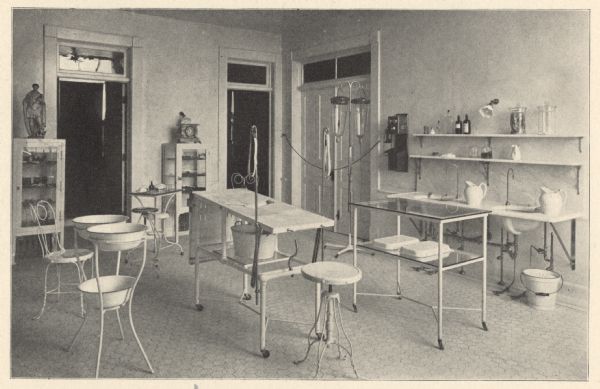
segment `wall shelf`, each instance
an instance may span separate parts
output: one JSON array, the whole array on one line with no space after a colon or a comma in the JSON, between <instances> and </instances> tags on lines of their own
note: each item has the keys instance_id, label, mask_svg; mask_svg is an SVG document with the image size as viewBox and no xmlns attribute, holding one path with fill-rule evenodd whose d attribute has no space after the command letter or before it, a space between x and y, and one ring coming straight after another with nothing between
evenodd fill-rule
<instances>
[{"instance_id":1,"label":"wall shelf","mask_svg":"<svg viewBox=\"0 0 600 389\"><path fill-rule=\"evenodd\" d=\"M489 165L492 164L534 165L543 166L552 166L574 168L576 169L576 184L577 194L580 194L580 171L583 164L576 162L565 162L543 161L532 161L518 160L520 161L505 159L491 159L475 158L461 157L449 158L438 156L416 155L410 155L409 158L415 160L416 164L416 174L418 179L421 179L421 161L424 160L460 161L473 162L478 162L482 164L484 169L486 182L489 186ZM455 135L459 137L463 135ZM451 136L449 134L445 136Z\"/></svg>"},{"instance_id":2,"label":"wall shelf","mask_svg":"<svg viewBox=\"0 0 600 389\"><path fill-rule=\"evenodd\" d=\"M482 138L487 139L488 146L491 146L492 139L501 139L505 138L518 139L564 139L573 139L578 140L579 153L582 153L582 141L584 136L580 135L569 135L551 134L547 135L531 134L511 134L505 133L507 134L412 134L412 136L419 139L420 147L423 148L423 138L459 138L463 139L468 138Z\"/></svg>"}]
</instances>

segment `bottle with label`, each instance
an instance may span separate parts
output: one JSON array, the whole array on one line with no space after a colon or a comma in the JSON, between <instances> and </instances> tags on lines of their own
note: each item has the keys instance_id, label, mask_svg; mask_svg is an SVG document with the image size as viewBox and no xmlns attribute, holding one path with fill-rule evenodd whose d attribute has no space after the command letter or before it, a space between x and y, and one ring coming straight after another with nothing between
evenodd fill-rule
<instances>
[{"instance_id":1,"label":"bottle with label","mask_svg":"<svg viewBox=\"0 0 600 389\"><path fill-rule=\"evenodd\" d=\"M445 116L444 115L443 125L443 129L444 133L449 134L455 133L454 132L454 121L451 114L450 109L448 109Z\"/></svg>"},{"instance_id":2,"label":"bottle with label","mask_svg":"<svg viewBox=\"0 0 600 389\"><path fill-rule=\"evenodd\" d=\"M462 130L463 134L471 134L471 123L468 117L468 114L465 114L465 118L462 124Z\"/></svg>"},{"instance_id":3,"label":"bottle with label","mask_svg":"<svg viewBox=\"0 0 600 389\"><path fill-rule=\"evenodd\" d=\"M458 115L456 120L454 130L455 128L455 134L462 134L462 122L460 118L460 115Z\"/></svg>"}]
</instances>

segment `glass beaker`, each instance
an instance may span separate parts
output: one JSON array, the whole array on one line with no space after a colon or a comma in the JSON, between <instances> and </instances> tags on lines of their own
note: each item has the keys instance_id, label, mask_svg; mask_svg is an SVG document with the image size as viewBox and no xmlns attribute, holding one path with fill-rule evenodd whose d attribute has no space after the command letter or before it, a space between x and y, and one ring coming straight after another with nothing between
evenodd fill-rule
<instances>
[{"instance_id":1,"label":"glass beaker","mask_svg":"<svg viewBox=\"0 0 600 389\"><path fill-rule=\"evenodd\" d=\"M469 157L474 158L478 158L480 157L479 150L477 146L471 146L469 150Z\"/></svg>"},{"instance_id":2,"label":"glass beaker","mask_svg":"<svg viewBox=\"0 0 600 389\"><path fill-rule=\"evenodd\" d=\"M510 118L511 134L524 134L526 129L526 123L525 116L527 108L520 106L518 103L516 107L510 109L511 113L510 114Z\"/></svg>"},{"instance_id":3,"label":"glass beaker","mask_svg":"<svg viewBox=\"0 0 600 389\"><path fill-rule=\"evenodd\" d=\"M555 118L556 106L552 106L546 101L543 106L538 106L538 132L540 135L553 134L555 130Z\"/></svg>"}]
</instances>

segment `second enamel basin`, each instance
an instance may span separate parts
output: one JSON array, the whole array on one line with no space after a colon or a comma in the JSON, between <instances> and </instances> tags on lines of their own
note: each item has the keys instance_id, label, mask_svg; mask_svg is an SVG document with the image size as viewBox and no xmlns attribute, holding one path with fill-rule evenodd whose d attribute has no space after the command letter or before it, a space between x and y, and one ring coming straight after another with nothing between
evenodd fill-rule
<instances>
[{"instance_id":1,"label":"second enamel basin","mask_svg":"<svg viewBox=\"0 0 600 389\"><path fill-rule=\"evenodd\" d=\"M524 218L515 217L511 217L503 215L496 215L502 218L502 222L503 226L506 230L514 235L519 235L524 232L532 230L538 227L541 223L541 222ZM532 206L514 205L497 206L492 209L495 211L502 211L527 214L539 212L537 208Z\"/></svg>"}]
</instances>

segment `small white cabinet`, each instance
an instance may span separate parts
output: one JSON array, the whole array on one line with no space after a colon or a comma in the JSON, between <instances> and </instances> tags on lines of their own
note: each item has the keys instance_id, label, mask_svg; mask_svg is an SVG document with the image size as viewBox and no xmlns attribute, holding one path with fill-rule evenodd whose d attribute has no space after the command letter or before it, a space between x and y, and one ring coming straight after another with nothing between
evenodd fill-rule
<instances>
[{"instance_id":1,"label":"small white cabinet","mask_svg":"<svg viewBox=\"0 0 600 389\"><path fill-rule=\"evenodd\" d=\"M11 250L13 265L16 248L16 238L24 236L37 235L40 229L32 215L30 206L35 204L40 200L48 201L55 209L56 217L50 216L41 227L41 231L45 233L52 233L58 228L62 242L64 229L64 185L65 163L65 140L57 139L14 139L13 143L12 164L12 207Z\"/></svg>"},{"instance_id":2,"label":"small white cabinet","mask_svg":"<svg viewBox=\"0 0 600 389\"><path fill-rule=\"evenodd\" d=\"M162 182L169 187L173 187L183 191L176 194L174 215L176 222L176 227L179 234L185 234L189 233L189 215L188 199L192 191L204 191L207 187L207 159L209 154L202 144L194 143L166 143L162 145Z\"/></svg>"}]
</instances>

